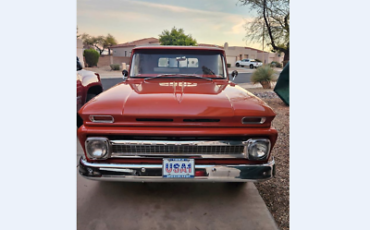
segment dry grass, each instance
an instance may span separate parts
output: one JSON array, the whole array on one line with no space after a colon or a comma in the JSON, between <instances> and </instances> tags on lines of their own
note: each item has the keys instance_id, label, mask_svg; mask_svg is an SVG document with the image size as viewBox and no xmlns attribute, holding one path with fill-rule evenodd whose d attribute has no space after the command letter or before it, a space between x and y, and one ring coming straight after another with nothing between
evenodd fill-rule
<instances>
[{"instance_id":1,"label":"dry grass","mask_svg":"<svg viewBox=\"0 0 370 230\"><path fill-rule=\"evenodd\" d=\"M278 132L278 138L272 152L275 158L276 164L276 177L266 182L256 183L256 185L259 192L278 225L281 230L289 230L289 107L287 106L279 99L273 98L275 99L263 99L275 112L277 114L273 122L273 126ZM253 93L259 93L268 91L269 90L255 89L247 89Z\"/></svg>"}]
</instances>

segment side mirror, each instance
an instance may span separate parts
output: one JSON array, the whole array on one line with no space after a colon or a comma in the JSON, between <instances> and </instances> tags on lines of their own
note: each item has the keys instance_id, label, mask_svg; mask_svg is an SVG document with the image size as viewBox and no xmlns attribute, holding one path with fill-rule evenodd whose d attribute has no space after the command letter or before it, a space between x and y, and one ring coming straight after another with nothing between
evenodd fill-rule
<instances>
[{"instance_id":1,"label":"side mirror","mask_svg":"<svg viewBox=\"0 0 370 230\"><path fill-rule=\"evenodd\" d=\"M238 71L234 70L231 74L231 76L233 77L232 81L233 80L237 77L238 73Z\"/></svg>"},{"instance_id":2,"label":"side mirror","mask_svg":"<svg viewBox=\"0 0 370 230\"><path fill-rule=\"evenodd\" d=\"M122 71L123 79L126 80L126 78L127 78L129 73L128 72L126 69Z\"/></svg>"}]
</instances>

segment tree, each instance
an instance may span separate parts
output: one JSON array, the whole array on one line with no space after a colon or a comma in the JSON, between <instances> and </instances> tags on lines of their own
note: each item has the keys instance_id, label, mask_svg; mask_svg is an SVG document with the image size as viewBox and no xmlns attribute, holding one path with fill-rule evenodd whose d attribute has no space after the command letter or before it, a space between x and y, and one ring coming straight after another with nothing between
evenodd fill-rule
<instances>
[{"instance_id":1,"label":"tree","mask_svg":"<svg viewBox=\"0 0 370 230\"><path fill-rule=\"evenodd\" d=\"M108 49L109 50L109 54L110 56L110 46L116 45L117 43L116 39L110 34L109 33L106 37L102 36L91 36L85 33L81 35L80 36L83 42L84 47L87 48L91 48L93 47L98 50L100 55L102 55L103 51L106 49Z\"/></svg>"},{"instance_id":2,"label":"tree","mask_svg":"<svg viewBox=\"0 0 370 230\"><path fill-rule=\"evenodd\" d=\"M263 40L267 38L268 43L266 43L272 47L272 52L284 53L284 62L287 62L289 59L289 23L290 19L289 4L289 0L239 0L243 5L247 5L251 7L251 10L256 10L257 16L251 23L247 23L246 27L248 34L246 37L251 41L259 41Z\"/></svg>"},{"instance_id":3,"label":"tree","mask_svg":"<svg viewBox=\"0 0 370 230\"><path fill-rule=\"evenodd\" d=\"M177 29L174 27L170 30L172 31L165 30L159 35L160 39L159 40L161 45L168 45L183 46L181 45L190 46L195 46L197 43L198 42L194 39L193 39L191 35L186 35L184 34L184 30L180 28L181 29Z\"/></svg>"},{"instance_id":4,"label":"tree","mask_svg":"<svg viewBox=\"0 0 370 230\"><path fill-rule=\"evenodd\" d=\"M110 34L109 34L105 37L104 41L103 46L104 49L108 49L109 53L110 56L110 51L111 51L110 47L117 44L117 42L115 38Z\"/></svg>"},{"instance_id":5,"label":"tree","mask_svg":"<svg viewBox=\"0 0 370 230\"><path fill-rule=\"evenodd\" d=\"M89 35L85 33L81 35L81 38L85 47L89 48L93 47L98 50L100 55L101 55L104 50L105 49L103 45L104 45L104 40L105 40L104 36L98 36L94 37Z\"/></svg>"}]
</instances>

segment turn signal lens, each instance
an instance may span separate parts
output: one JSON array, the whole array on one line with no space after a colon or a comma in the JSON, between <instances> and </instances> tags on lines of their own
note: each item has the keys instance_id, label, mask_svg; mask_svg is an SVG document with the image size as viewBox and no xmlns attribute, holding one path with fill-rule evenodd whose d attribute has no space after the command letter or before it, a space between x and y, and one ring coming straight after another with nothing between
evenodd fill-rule
<instances>
[{"instance_id":1,"label":"turn signal lens","mask_svg":"<svg viewBox=\"0 0 370 230\"><path fill-rule=\"evenodd\" d=\"M91 122L98 123L112 123L114 122L114 118L112 116L108 115L90 115L89 118Z\"/></svg>"},{"instance_id":2,"label":"turn signal lens","mask_svg":"<svg viewBox=\"0 0 370 230\"><path fill-rule=\"evenodd\" d=\"M266 120L266 118L264 117L243 117L241 122L243 123L241 124L263 124Z\"/></svg>"}]
</instances>

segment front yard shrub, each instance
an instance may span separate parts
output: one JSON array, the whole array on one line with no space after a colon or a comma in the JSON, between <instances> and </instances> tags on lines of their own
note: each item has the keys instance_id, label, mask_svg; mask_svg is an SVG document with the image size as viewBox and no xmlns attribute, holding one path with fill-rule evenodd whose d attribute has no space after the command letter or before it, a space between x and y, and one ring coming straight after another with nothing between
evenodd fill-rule
<instances>
[{"instance_id":1,"label":"front yard shrub","mask_svg":"<svg viewBox=\"0 0 370 230\"><path fill-rule=\"evenodd\" d=\"M273 68L268 65L263 65L255 70L252 74L251 77L251 81L253 84L260 83L263 87L264 88L271 89L271 84L272 80L273 82L277 80L277 75Z\"/></svg>"},{"instance_id":2,"label":"front yard shrub","mask_svg":"<svg viewBox=\"0 0 370 230\"><path fill-rule=\"evenodd\" d=\"M278 62L273 61L273 62L270 63L270 66L273 67L282 68L282 64Z\"/></svg>"},{"instance_id":3,"label":"front yard shrub","mask_svg":"<svg viewBox=\"0 0 370 230\"><path fill-rule=\"evenodd\" d=\"M88 66L89 67L97 66L97 65L99 58L99 52L95 51L97 50L91 49L86 49L83 54L85 58L86 63Z\"/></svg>"},{"instance_id":4,"label":"front yard shrub","mask_svg":"<svg viewBox=\"0 0 370 230\"><path fill-rule=\"evenodd\" d=\"M112 64L110 65L111 69L112 70L120 70L120 65L118 64Z\"/></svg>"},{"instance_id":5,"label":"front yard shrub","mask_svg":"<svg viewBox=\"0 0 370 230\"><path fill-rule=\"evenodd\" d=\"M231 64L229 63L227 63L227 67L230 68L231 66Z\"/></svg>"}]
</instances>

